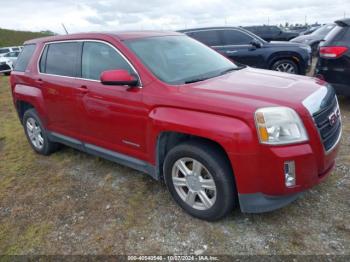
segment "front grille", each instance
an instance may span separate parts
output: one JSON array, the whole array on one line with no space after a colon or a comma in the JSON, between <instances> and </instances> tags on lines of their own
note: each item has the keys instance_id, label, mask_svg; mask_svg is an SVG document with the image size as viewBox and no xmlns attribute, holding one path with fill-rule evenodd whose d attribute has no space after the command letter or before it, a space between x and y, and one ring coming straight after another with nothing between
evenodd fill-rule
<instances>
[{"instance_id":1,"label":"front grille","mask_svg":"<svg viewBox=\"0 0 350 262\"><path fill-rule=\"evenodd\" d=\"M333 99L328 99L327 105L323 105L323 108L319 111L313 114L313 117L317 127L323 144L326 151L328 151L332 149L338 141L341 134L341 120L338 102L336 96L334 95Z\"/></svg>"}]
</instances>

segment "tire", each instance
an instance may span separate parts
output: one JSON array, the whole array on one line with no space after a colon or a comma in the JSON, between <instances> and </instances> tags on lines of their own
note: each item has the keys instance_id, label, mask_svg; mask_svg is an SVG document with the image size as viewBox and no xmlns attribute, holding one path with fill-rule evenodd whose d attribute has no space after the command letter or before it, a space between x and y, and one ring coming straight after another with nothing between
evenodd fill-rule
<instances>
[{"instance_id":1,"label":"tire","mask_svg":"<svg viewBox=\"0 0 350 262\"><path fill-rule=\"evenodd\" d=\"M35 109L29 109L24 113L23 120L23 125L25 133L29 143L35 152L42 155L49 155L58 149L58 144L50 141L48 137L48 134L43 125Z\"/></svg>"},{"instance_id":2,"label":"tire","mask_svg":"<svg viewBox=\"0 0 350 262\"><path fill-rule=\"evenodd\" d=\"M164 178L168 189L174 200L188 213L194 217L209 221L215 221L225 216L234 208L237 198L236 188L232 170L229 161L225 154L209 143L194 140L177 145L169 151L164 162ZM178 168L179 164L187 173L187 176ZM198 174L193 176L193 168L197 170L201 170L200 172L194 172ZM183 168L182 163L186 164L187 170ZM173 183L176 178L177 186ZM204 186L206 189L203 188L203 179L205 182ZM186 202L186 196L189 200ZM199 165L203 166L200 169ZM213 189L214 184L215 190Z\"/></svg>"},{"instance_id":3,"label":"tire","mask_svg":"<svg viewBox=\"0 0 350 262\"><path fill-rule=\"evenodd\" d=\"M275 62L274 63L271 68L272 70L289 73L292 74L297 74L299 73L299 69L297 64L293 61L288 59L282 59Z\"/></svg>"}]
</instances>

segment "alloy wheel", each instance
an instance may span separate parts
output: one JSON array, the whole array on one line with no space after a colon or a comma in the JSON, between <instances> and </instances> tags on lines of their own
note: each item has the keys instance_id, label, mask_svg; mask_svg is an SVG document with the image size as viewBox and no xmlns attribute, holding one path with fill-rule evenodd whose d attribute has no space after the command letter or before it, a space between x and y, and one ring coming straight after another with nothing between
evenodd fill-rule
<instances>
[{"instance_id":1,"label":"alloy wheel","mask_svg":"<svg viewBox=\"0 0 350 262\"><path fill-rule=\"evenodd\" d=\"M201 163L195 159L186 157L178 160L174 163L172 170L172 181L174 186L177 193L184 202L193 208L199 210L206 210L211 208L215 203L217 194L217 190L215 182L213 177L205 166Z\"/></svg>"},{"instance_id":2,"label":"alloy wheel","mask_svg":"<svg viewBox=\"0 0 350 262\"><path fill-rule=\"evenodd\" d=\"M34 118L30 117L29 117L26 122L26 128L28 136L31 142L34 147L40 150L44 147L44 140L41 128L39 124Z\"/></svg>"}]
</instances>

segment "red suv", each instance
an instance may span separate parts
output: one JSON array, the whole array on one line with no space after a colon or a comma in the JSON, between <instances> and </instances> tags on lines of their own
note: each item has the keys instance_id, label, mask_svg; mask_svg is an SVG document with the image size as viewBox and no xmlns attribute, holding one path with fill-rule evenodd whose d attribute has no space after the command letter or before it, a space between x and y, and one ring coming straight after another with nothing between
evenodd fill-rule
<instances>
[{"instance_id":1,"label":"red suv","mask_svg":"<svg viewBox=\"0 0 350 262\"><path fill-rule=\"evenodd\" d=\"M208 47L180 33L166 32L124 32L120 33L92 33L44 38L27 41L10 78L14 103L30 144L37 153L47 155L56 150L59 143L129 166L146 173L158 180L164 180L172 196L179 205L193 216L208 220L215 220L224 216L238 204L243 212L264 212L279 208L293 201L301 193L322 181L331 171L334 166L341 135L341 122L337 98L332 87L322 80L283 73L238 66Z\"/></svg>"}]
</instances>

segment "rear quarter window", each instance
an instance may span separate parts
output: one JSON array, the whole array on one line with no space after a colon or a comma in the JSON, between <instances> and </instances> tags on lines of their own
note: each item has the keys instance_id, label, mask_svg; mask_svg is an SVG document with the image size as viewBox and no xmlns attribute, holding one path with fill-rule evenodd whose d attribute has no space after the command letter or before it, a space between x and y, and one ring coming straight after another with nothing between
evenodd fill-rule
<instances>
[{"instance_id":1,"label":"rear quarter window","mask_svg":"<svg viewBox=\"0 0 350 262\"><path fill-rule=\"evenodd\" d=\"M323 44L322 43L323 46L340 45L344 45L344 44L349 46L350 44L350 27L335 26L329 33L328 33Z\"/></svg>"},{"instance_id":2,"label":"rear quarter window","mask_svg":"<svg viewBox=\"0 0 350 262\"><path fill-rule=\"evenodd\" d=\"M35 44L28 44L30 45L25 45L22 51L18 57L17 62L16 60L14 71L24 72L26 69L30 61L35 50Z\"/></svg>"}]
</instances>

